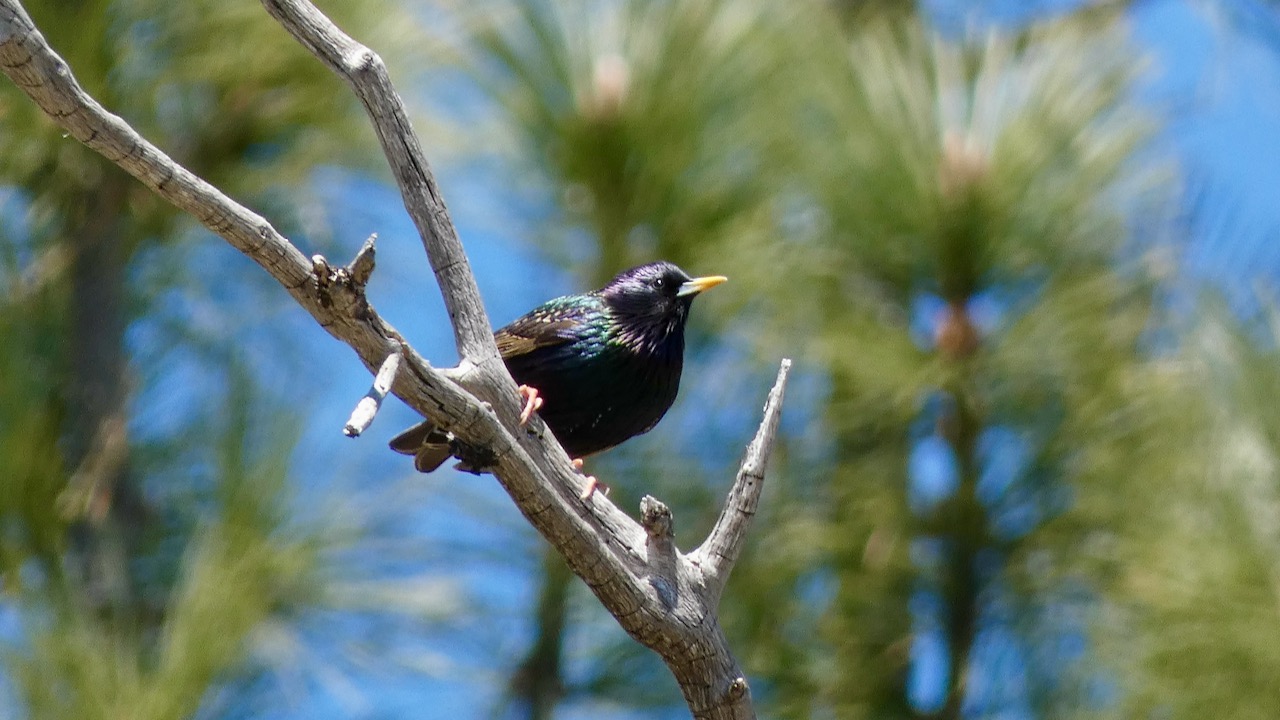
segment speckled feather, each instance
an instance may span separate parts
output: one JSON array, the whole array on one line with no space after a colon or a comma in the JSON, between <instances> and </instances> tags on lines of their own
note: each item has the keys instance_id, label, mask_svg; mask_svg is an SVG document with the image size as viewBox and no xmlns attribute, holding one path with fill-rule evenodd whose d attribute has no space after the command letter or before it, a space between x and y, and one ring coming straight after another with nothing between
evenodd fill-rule
<instances>
[{"instance_id":1,"label":"speckled feather","mask_svg":"<svg viewBox=\"0 0 1280 720\"><path fill-rule=\"evenodd\" d=\"M538 412L571 457L582 457L613 447L629 438L652 429L675 400L682 372L684 322L689 302L677 299L672 322L655 323L644 322L650 304L643 296L631 301L630 289L615 281L590 294L556 298L496 332L499 349L515 381L538 388L545 404ZM688 280L688 276L674 267L643 266L652 272L670 273L673 288Z\"/></svg>"},{"instance_id":2,"label":"speckled feather","mask_svg":"<svg viewBox=\"0 0 1280 720\"><path fill-rule=\"evenodd\" d=\"M582 457L602 451L653 428L675 401L682 372L685 325L693 295L678 296L679 288L691 278L675 265L659 262L627 270L598 291L550 300L494 333L497 346L516 383L536 387L544 402L538 413L571 457ZM441 434L423 423L392 440L392 449L417 456L418 470L431 471L449 456ZM435 448L424 457L423 446Z\"/></svg>"}]
</instances>

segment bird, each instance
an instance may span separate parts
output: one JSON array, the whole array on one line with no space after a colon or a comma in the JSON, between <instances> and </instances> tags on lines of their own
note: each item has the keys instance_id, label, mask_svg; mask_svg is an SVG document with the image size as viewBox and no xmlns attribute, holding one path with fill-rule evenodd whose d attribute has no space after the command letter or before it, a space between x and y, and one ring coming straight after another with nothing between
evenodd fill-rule
<instances>
[{"instance_id":1,"label":"bird","mask_svg":"<svg viewBox=\"0 0 1280 720\"><path fill-rule=\"evenodd\" d=\"M682 373L685 328L695 296L728 280L718 275L693 278L671 262L657 261L624 270L596 291L553 298L495 332L496 345L523 398L521 426L536 412L580 470L583 458L610 449L655 427L675 401ZM432 472L459 450L450 435L426 420L397 435L390 443L391 450L414 457L416 470ZM582 499L587 500L601 483L589 476ZM465 460L459 468L474 470Z\"/></svg>"}]
</instances>

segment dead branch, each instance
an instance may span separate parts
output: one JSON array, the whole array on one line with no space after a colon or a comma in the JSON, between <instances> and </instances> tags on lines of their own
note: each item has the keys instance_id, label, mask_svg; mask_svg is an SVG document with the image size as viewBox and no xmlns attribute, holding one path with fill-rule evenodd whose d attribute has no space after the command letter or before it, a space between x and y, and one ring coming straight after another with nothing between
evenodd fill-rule
<instances>
[{"instance_id":1,"label":"dead branch","mask_svg":"<svg viewBox=\"0 0 1280 720\"><path fill-rule=\"evenodd\" d=\"M379 56L344 34L309 3L293 0L262 0L265 7L294 37L349 83L369 112L412 219L416 222L450 316L462 363L451 371L432 368L370 305L363 291L372 269L371 249L348 268L335 269L320 255L310 260L265 220L182 167L81 90L70 69L47 44L17 0L0 0L0 69L67 133L112 161L260 265L329 333L353 349L371 372L380 369L392 357L400 357L398 371L386 370L392 393L470 447L485 449L493 472L525 517L555 548L629 634L661 655L674 674L695 718L754 718L749 686L733 658L717 620L719 598L757 506L785 388L790 361L784 361L767 402L763 422L746 455L719 521L699 550L684 556L674 545L671 511L649 498L642 507L643 527L598 493L588 502L578 500L581 481L551 434L518 429L515 384L499 359L469 264L422 149Z\"/></svg>"}]
</instances>

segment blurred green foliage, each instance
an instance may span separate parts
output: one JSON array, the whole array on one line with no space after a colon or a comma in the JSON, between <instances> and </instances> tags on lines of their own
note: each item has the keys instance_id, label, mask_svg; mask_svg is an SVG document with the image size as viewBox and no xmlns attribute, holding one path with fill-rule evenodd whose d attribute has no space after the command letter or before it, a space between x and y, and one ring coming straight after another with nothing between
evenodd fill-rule
<instances>
[{"instance_id":1,"label":"blurred green foliage","mask_svg":"<svg viewBox=\"0 0 1280 720\"><path fill-rule=\"evenodd\" d=\"M759 230L770 190L752 154L733 152L750 147L759 128L750 111L754 81L767 71L768 57L758 53L760 43L769 41L768 19L748 4L738 9L721 3L533 3L483 4L471 11L501 19L480 25L477 41L481 56L478 76L499 103L519 146L532 151L521 157L539 183L552 190L560 221L544 229L548 249L600 283L621 269L658 255L692 263L700 246ZM590 245L567 243L575 230L589 232Z\"/></svg>"},{"instance_id":2,"label":"blurred green foliage","mask_svg":"<svg viewBox=\"0 0 1280 720\"><path fill-rule=\"evenodd\" d=\"M1280 533L1280 485L1277 480L1280 422L1273 399L1277 390L1277 318L1274 309L1244 327L1211 295L1203 312L1183 328L1187 350L1163 375L1180 374L1201 392L1154 411L1164 413L1162 425L1179 429L1187 450L1174 454L1162 446L1158 472L1146 482L1128 482L1116 492L1124 505L1092 509L1108 521L1107 545L1092 543L1080 554L1085 562L1104 566L1109 603L1098 611L1097 654L1116 668L1117 703L1098 714L1119 718L1158 714L1172 718L1218 717L1261 718L1273 715L1280 693L1273 680L1280 664L1272 618L1280 606ZM1127 469L1118 467L1113 477L1126 478Z\"/></svg>"},{"instance_id":3,"label":"blurred green foliage","mask_svg":"<svg viewBox=\"0 0 1280 720\"><path fill-rule=\"evenodd\" d=\"M200 710L216 713L217 696L210 707L210 689L244 667L249 637L259 625L315 600L320 550L323 546L318 528L299 528L287 518L286 467L278 450L256 459L242 457L251 428L244 413L228 407L232 427L226 428L213 502L200 523L169 538L184 543L174 579L149 590L163 595L150 618L134 612L128 621L104 622L91 597L78 588L33 588L18 594L28 649L10 651L8 665L31 718L118 718L159 719L192 717Z\"/></svg>"}]
</instances>

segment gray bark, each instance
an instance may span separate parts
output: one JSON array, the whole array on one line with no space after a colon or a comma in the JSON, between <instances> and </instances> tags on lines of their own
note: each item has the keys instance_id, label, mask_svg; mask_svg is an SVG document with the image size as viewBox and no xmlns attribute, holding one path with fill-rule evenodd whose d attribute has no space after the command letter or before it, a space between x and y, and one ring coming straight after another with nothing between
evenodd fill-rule
<instances>
[{"instance_id":1,"label":"gray bark","mask_svg":"<svg viewBox=\"0 0 1280 720\"><path fill-rule=\"evenodd\" d=\"M105 156L259 264L329 333L353 349L372 373L397 351L402 358L390 392L469 446L483 450L494 475L520 510L630 635L659 654L676 677L694 718L742 720L755 717L749 686L730 650L716 617L720 597L757 506L777 426L790 362L784 359L755 434L716 525L702 546L685 555L673 545L669 510L649 498L644 505L642 526L598 493L585 502L579 498L583 482L552 435L536 420L526 429L518 427L519 395L497 352L471 269L428 164L380 57L344 34L308 3L291 0L264 0L264 6L292 35L351 85L369 113L409 212L418 227L452 322L461 361L458 367L445 371L430 366L368 303L363 287L372 269L371 254L349 268L334 268L320 256L309 260L265 220L182 167L82 91L66 64L50 49L17 0L0 0L0 69L68 134Z\"/></svg>"}]
</instances>

